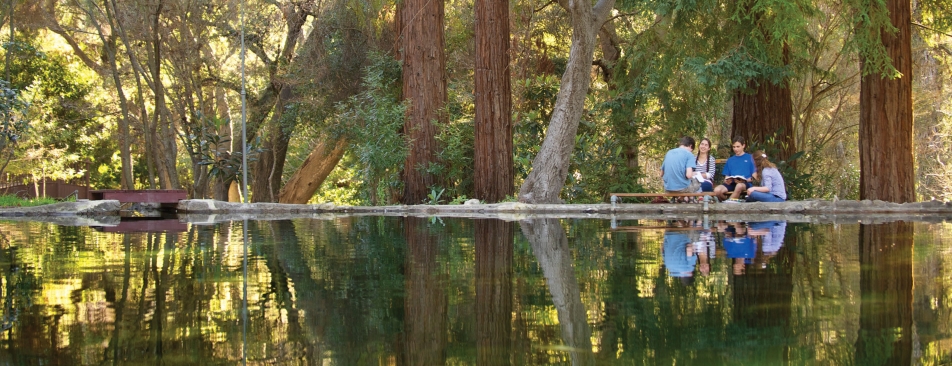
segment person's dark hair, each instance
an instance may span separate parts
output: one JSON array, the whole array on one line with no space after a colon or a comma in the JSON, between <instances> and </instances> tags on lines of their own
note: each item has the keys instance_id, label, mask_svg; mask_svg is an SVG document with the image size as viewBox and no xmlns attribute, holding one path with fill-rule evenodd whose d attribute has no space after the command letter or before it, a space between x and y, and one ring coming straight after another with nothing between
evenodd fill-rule
<instances>
[{"instance_id":1,"label":"person's dark hair","mask_svg":"<svg viewBox=\"0 0 952 366\"><path fill-rule=\"evenodd\" d=\"M694 149L695 145L695 141L692 137L688 136L683 136L680 140L679 144L682 146L691 147L689 148Z\"/></svg>"},{"instance_id":2,"label":"person's dark hair","mask_svg":"<svg viewBox=\"0 0 952 366\"><path fill-rule=\"evenodd\" d=\"M741 144L746 146L746 142L745 137L737 135L739 136L735 136L732 140L732 144L735 143L741 143Z\"/></svg>"}]
</instances>

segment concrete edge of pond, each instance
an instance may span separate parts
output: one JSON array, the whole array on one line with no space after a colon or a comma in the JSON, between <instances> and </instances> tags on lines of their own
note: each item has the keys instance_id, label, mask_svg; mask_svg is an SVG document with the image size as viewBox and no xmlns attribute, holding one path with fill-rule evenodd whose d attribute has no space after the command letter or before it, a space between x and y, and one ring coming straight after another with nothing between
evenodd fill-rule
<instances>
[{"instance_id":1,"label":"concrete edge of pond","mask_svg":"<svg viewBox=\"0 0 952 366\"><path fill-rule=\"evenodd\" d=\"M599 219L695 219L760 221L783 220L791 222L831 223L863 222L867 223L897 221L943 222L952 218L952 203L935 201L899 204L880 201L791 201L779 203L714 203L706 205L697 204L526 204L515 202L492 204L456 205L346 206L319 204L239 203L199 199L180 201L177 207L179 220L200 225L237 220L276 220L296 218L329 219L351 216L404 216L427 217L490 218L517 221L540 218ZM84 200L32 207L0 208L0 219L19 221L46 221L64 225L89 226L116 225L123 205L114 200L88 201Z\"/></svg>"}]
</instances>

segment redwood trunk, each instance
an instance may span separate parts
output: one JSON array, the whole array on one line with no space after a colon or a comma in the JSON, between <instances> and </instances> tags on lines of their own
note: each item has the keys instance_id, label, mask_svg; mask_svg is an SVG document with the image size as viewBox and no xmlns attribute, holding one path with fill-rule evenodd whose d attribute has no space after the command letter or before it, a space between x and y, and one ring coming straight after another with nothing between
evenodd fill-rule
<instances>
[{"instance_id":1,"label":"redwood trunk","mask_svg":"<svg viewBox=\"0 0 952 366\"><path fill-rule=\"evenodd\" d=\"M307 203L337 165L343 156L347 145L345 140L341 139L335 142L325 141L317 145L283 188L279 197L279 203L303 204Z\"/></svg>"},{"instance_id":2,"label":"redwood trunk","mask_svg":"<svg viewBox=\"0 0 952 366\"><path fill-rule=\"evenodd\" d=\"M411 145L402 174L405 184L402 202L406 204L419 204L426 198L430 188L436 186L439 182L437 177L426 172L426 168L437 161L437 154L440 150L436 138L438 126L446 122L447 116L443 109L447 100L444 45L444 2L427 0L406 0L401 3L397 23L400 29L399 40L403 65L403 81L402 92L404 97L408 102L407 116L404 126L404 132Z\"/></svg>"},{"instance_id":3,"label":"redwood trunk","mask_svg":"<svg viewBox=\"0 0 952 366\"><path fill-rule=\"evenodd\" d=\"M513 194L514 190L513 171L513 150L511 116L511 93L509 67L509 3L505 0L477 0L475 4L476 19L475 24L476 52L475 83L475 136L474 157L475 173L474 177L475 197L486 202L498 202Z\"/></svg>"},{"instance_id":4,"label":"redwood trunk","mask_svg":"<svg viewBox=\"0 0 952 366\"><path fill-rule=\"evenodd\" d=\"M783 144L775 147L780 149L777 157L770 156L771 160L777 162L786 160L796 151L793 127L793 113L791 92L786 83L782 85L775 85L765 80L749 81L749 87L754 90L754 94L748 94L742 91L735 92L733 107L733 121L731 131L731 137L740 135L746 138L747 144L756 143L764 144L772 135L777 134L776 139Z\"/></svg>"},{"instance_id":5,"label":"redwood trunk","mask_svg":"<svg viewBox=\"0 0 952 366\"><path fill-rule=\"evenodd\" d=\"M892 23L899 30L895 33L881 32L881 39L894 67L901 73L900 77L892 79L883 78L879 73L872 73L863 77L861 84L860 105L861 110L859 136L860 156L860 198L864 200L879 200L901 203L916 201L915 190L913 149L912 81L910 18L911 5L909 0L888 0L886 5Z\"/></svg>"}]
</instances>

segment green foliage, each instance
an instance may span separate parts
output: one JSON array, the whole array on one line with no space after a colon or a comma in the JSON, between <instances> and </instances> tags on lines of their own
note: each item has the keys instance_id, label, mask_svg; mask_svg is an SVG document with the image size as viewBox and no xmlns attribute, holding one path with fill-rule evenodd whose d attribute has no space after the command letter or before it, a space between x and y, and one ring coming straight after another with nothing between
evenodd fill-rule
<instances>
[{"instance_id":1,"label":"green foliage","mask_svg":"<svg viewBox=\"0 0 952 366\"><path fill-rule=\"evenodd\" d=\"M0 207L31 207L55 203L60 201L53 198L44 197L32 198L22 198L16 195L6 194L0 196Z\"/></svg>"},{"instance_id":2,"label":"green foliage","mask_svg":"<svg viewBox=\"0 0 952 366\"><path fill-rule=\"evenodd\" d=\"M2 174L20 139L29 129L29 121L25 117L26 111L29 106L26 102L21 99L18 92L10 87L8 82L0 79L0 157L2 157L0 169L0 174Z\"/></svg>"},{"instance_id":3,"label":"green foliage","mask_svg":"<svg viewBox=\"0 0 952 366\"><path fill-rule=\"evenodd\" d=\"M337 105L337 112L335 117L337 130L352 141L350 150L361 168L361 180L365 185L361 193L361 199L373 205L385 204L393 191L398 191L402 184L399 178L407 153L407 143L400 133L404 123L406 106L398 100L392 86L397 83L400 67L396 60L381 54L374 54L369 57L373 61L364 71L361 93Z\"/></svg>"},{"instance_id":4,"label":"green foliage","mask_svg":"<svg viewBox=\"0 0 952 366\"><path fill-rule=\"evenodd\" d=\"M445 191L445 189L437 187L431 187L430 193L428 193L427 198L426 204L435 205L439 204L442 196ZM436 189L439 188L439 191Z\"/></svg>"},{"instance_id":5,"label":"green foliage","mask_svg":"<svg viewBox=\"0 0 952 366\"><path fill-rule=\"evenodd\" d=\"M884 78L896 78L901 76L898 70L894 67L885 47L882 38L884 34L894 34L899 31L891 22L885 0L849 0L845 3L852 10L850 24L854 27L853 36L849 45L858 52L862 59L863 75L878 74Z\"/></svg>"}]
</instances>

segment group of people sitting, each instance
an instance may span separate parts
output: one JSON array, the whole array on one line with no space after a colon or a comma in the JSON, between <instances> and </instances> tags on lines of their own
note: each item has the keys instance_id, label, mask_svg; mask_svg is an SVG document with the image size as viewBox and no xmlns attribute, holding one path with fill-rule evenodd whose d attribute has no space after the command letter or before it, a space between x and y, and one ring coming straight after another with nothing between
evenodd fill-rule
<instances>
[{"instance_id":1,"label":"group of people sitting","mask_svg":"<svg viewBox=\"0 0 952 366\"><path fill-rule=\"evenodd\" d=\"M746 202L783 202L787 198L784 180L775 164L770 161L764 151L756 151L753 156L745 151L746 147L745 139L739 135L732 139L732 155L726 160L722 172L724 179L722 184L714 186L714 181L716 165L714 157L711 153L711 141L703 137L699 143L697 156L694 154L695 140L689 136L683 136L679 142L679 146L667 152L661 167L662 178L665 191L669 193L689 193L712 192L723 202L742 202L741 197L746 195ZM756 180L759 184L753 185Z\"/></svg>"}]
</instances>

